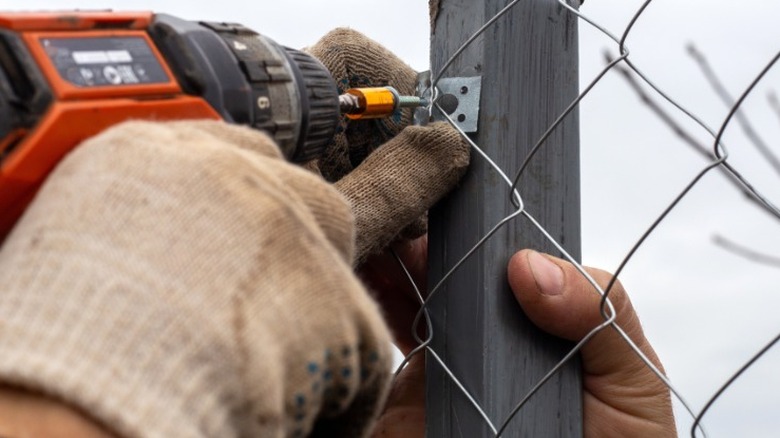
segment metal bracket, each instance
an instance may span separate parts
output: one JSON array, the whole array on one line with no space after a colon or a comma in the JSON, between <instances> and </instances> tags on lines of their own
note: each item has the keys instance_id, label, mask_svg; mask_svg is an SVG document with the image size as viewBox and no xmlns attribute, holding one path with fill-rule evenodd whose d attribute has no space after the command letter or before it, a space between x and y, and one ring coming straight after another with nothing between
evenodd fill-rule
<instances>
[{"instance_id":1,"label":"metal bracket","mask_svg":"<svg viewBox=\"0 0 780 438\"><path fill-rule=\"evenodd\" d=\"M465 77L443 78L437 82L438 96L434 105L435 110L431 112L426 108L420 108L415 112L414 123L420 125L427 123L431 118L436 121L442 121L447 120L436 107L440 107L455 123L459 127L466 133L473 133L478 131L479 110L482 79L480 75L475 77ZM418 74L417 95L423 97L429 97L430 91L428 90L431 84L430 71ZM422 96L427 92L428 96Z\"/></svg>"}]
</instances>

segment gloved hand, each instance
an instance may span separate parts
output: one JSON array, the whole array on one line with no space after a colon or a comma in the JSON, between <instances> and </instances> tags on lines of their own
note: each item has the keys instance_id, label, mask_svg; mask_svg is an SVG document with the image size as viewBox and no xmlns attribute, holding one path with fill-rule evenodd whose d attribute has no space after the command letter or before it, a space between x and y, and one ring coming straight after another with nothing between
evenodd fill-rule
<instances>
[{"instance_id":1,"label":"gloved hand","mask_svg":"<svg viewBox=\"0 0 780 438\"><path fill-rule=\"evenodd\" d=\"M391 118L355 121L344 118L333 142L315 166L350 201L356 216L356 266L370 255L378 253L403 232L402 237L411 239L421 236L427 231L425 213L436 201L449 192L465 171L469 161L469 150L456 131L443 121L425 127L408 126L412 119L412 110L404 110ZM353 87L383 86L389 85L395 87L401 95L414 95L417 75L411 68L382 46L359 33L349 29L336 29L325 36L315 45L308 49L309 53L321 60L337 81L340 94Z\"/></svg>"},{"instance_id":2,"label":"gloved hand","mask_svg":"<svg viewBox=\"0 0 780 438\"><path fill-rule=\"evenodd\" d=\"M381 248L455 183L468 161L468 149L449 128L408 128L337 183L354 210L359 248L355 251L350 208L340 195L316 176L282 161L276 148L265 135L248 129L214 122L159 124L137 122L117 127L85 143L60 164L0 250L0 381L66 402L116 433L128 436L364 436L385 397L390 371L389 337L375 305L351 273L350 265L374 248ZM347 59L360 55L352 47L340 53ZM346 125L343 138L351 141L352 130ZM337 45L317 44L338 52ZM327 159L319 163L326 174ZM0 413L0 430L6 417Z\"/></svg>"},{"instance_id":3,"label":"gloved hand","mask_svg":"<svg viewBox=\"0 0 780 438\"><path fill-rule=\"evenodd\" d=\"M335 428L340 436L358 436L367 427L386 391L390 356L389 337L376 307L352 274L349 262L353 254L351 212L338 193L311 173L284 163L270 139L257 131L215 122L190 122L166 124L135 122L114 128L85 143L60 164L0 251L0 278L4 287L0 296L0 374L5 382L37 390L77 405L125 436L292 436Z\"/></svg>"}]
</instances>

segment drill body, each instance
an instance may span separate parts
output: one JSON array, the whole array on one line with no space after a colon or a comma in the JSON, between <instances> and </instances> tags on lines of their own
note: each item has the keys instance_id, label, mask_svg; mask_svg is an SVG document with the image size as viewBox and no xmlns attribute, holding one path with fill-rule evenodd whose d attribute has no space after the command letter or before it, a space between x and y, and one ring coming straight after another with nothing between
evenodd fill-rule
<instances>
[{"instance_id":1,"label":"drill body","mask_svg":"<svg viewBox=\"0 0 780 438\"><path fill-rule=\"evenodd\" d=\"M84 140L113 125L132 119L156 120L219 119L260 129L272 136L288 159L301 163L317 157L333 136L340 117L339 97L335 83L323 65L307 54L281 46L265 37L238 24L191 22L167 15L147 13L103 12L28 13L0 13L0 243L18 219L47 175L66 154Z\"/></svg>"}]
</instances>

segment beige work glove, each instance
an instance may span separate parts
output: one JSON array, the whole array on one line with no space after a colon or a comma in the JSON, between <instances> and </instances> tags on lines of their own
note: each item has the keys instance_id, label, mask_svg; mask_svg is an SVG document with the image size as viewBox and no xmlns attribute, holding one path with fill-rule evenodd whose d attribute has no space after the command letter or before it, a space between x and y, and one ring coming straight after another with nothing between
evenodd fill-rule
<instances>
[{"instance_id":1,"label":"beige work glove","mask_svg":"<svg viewBox=\"0 0 780 438\"><path fill-rule=\"evenodd\" d=\"M390 118L354 121L344 117L333 141L315 167L350 201L355 212L357 236L355 265L370 255L380 252L397 237L412 238L419 237L427 231L425 211L451 189L464 172L469 162L469 148L454 129L442 122L423 127L410 125L413 113L410 108ZM402 95L414 95L417 75L415 71L382 46L361 34L349 29L335 29L306 51L323 62L337 81L340 94L353 87L392 86Z\"/></svg>"},{"instance_id":2,"label":"beige work glove","mask_svg":"<svg viewBox=\"0 0 780 438\"><path fill-rule=\"evenodd\" d=\"M71 405L116 433L126 436L170 437L209 436L365 436L386 395L391 365L390 338L376 306L350 271L356 257L351 206L363 250L381 247L455 183L468 161L468 149L446 128L410 128L378 150L339 184L349 202L316 175L283 161L269 137L250 129L213 122L148 123L136 122L116 127L86 142L59 164L0 250L0 382L37 392Z\"/></svg>"},{"instance_id":3,"label":"beige work glove","mask_svg":"<svg viewBox=\"0 0 780 438\"><path fill-rule=\"evenodd\" d=\"M108 131L82 145L61 163L0 249L0 381L46 393L73 404L122 435L158 437L303 436L314 430L322 436L360 436L365 432L384 397L390 370L390 339L377 308L350 271L353 248L352 214L340 195L317 176L284 162L271 139L257 131L216 122L189 122L165 124L134 122Z\"/></svg>"}]
</instances>

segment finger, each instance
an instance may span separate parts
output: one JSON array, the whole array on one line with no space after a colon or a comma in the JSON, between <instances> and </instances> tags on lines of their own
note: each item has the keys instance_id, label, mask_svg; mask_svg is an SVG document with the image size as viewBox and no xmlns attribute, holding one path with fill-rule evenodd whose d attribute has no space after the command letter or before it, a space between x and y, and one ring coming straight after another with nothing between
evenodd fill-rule
<instances>
[{"instance_id":1,"label":"finger","mask_svg":"<svg viewBox=\"0 0 780 438\"><path fill-rule=\"evenodd\" d=\"M311 47L307 51L322 62L338 82L339 91L343 92L352 87L380 86L389 85L394 87L402 94L413 94L416 86L416 72L393 53L377 42L354 30L346 28L337 28L327 34Z\"/></svg>"},{"instance_id":2,"label":"finger","mask_svg":"<svg viewBox=\"0 0 780 438\"><path fill-rule=\"evenodd\" d=\"M405 226L398 236L399 240L411 240L416 239L422 236L427 234L428 228L428 215L426 211L423 214L415 219L410 223Z\"/></svg>"},{"instance_id":3,"label":"finger","mask_svg":"<svg viewBox=\"0 0 780 438\"><path fill-rule=\"evenodd\" d=\"M384 411L377 422L372 437L375 438L414 438L423 437L425 432L425 362L423 353L413 357L394 382Z\"/></svg>"},{"instance_id":4,"label":"finger","mask_svg":"<svg viewBox=\"0 0 780 438\"><path fill-rule=\"evenodd\" d=\"M355 213L356 235L356 260L358 265L367 255L379 252L389 244L405 226L421 215L455 186L457 182L465 172L469 162L469 147L455 130L445 123L437 123L425 127L413 126L406 129L371 155L358 168L336 183L336 187L350 202Z\"/></svg>"},{"instance_id":5,"label":"finger","mask_svg":"<svg viewBox=\"0 0 780 438\"><path fill-rule=\"evenodd\" d=\"M260 158L255 164L259 170L269 177L275 176L283 187L287 188L291 196L299 200L305 205L319 227L333 246L337 249L344 261L350 264L355 257L353 212L347 200L333 187L325 182L322 178L311 172L283 161Z\"/></svg>"}]
</instances>

